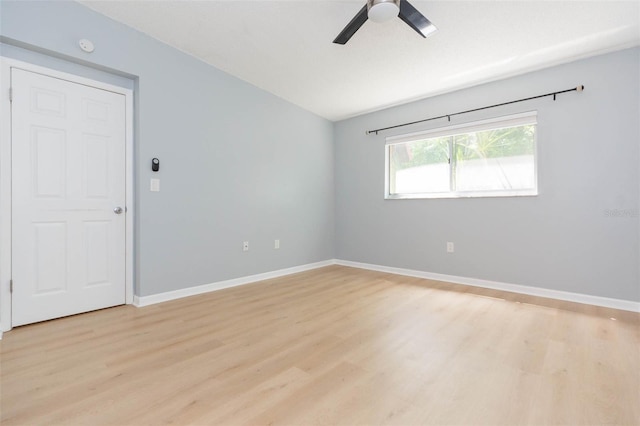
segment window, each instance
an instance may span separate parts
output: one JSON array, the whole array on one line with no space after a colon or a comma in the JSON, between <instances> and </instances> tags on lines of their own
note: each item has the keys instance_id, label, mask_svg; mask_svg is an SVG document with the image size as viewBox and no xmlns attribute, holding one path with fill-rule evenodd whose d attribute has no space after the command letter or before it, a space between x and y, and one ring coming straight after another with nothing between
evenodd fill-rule
<instances>
[{"instance_id":1,"label":"window","mask_svg":"<svg viewBox=\"0 0 640 426\"><path fill-rule=\"evenodd\" d=\"M387 138L386 153L386 199L514 196L537 195L536 146L536 112L436 129L426 132Z\"/></svg>"}]
</instances>

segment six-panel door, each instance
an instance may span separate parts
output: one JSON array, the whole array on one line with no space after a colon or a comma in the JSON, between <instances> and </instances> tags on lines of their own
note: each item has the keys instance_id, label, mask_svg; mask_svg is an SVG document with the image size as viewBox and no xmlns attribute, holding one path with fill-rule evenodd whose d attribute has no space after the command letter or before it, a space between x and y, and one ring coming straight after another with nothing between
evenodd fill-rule
<instances>
[{"instance_id":1,"label":"six-panel door","mask_svg":"<svg viewBox=\"0 0 640 426\"><path fill-rule=\"evenodd\" d=\"M12 109L12 276L13 282L12 307L12 325L16 326L117 305L125 303L125 97L120 94L27 71L13 68L11 74L13 96ZM120 215L114 212L119 206L124 210Z\"/></svg>"}]
</instances>

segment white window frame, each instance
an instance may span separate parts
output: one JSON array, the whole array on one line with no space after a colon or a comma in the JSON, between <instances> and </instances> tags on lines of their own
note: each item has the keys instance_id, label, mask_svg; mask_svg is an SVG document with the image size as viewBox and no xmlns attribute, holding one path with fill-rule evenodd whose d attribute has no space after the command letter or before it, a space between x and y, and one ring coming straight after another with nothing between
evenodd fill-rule
<instances>
[{"instance_id":1,"label":"white window frame","mask_svg":"<svg viewBox=\"0 0 640 426\"><path fill-rule=\"evenodd\" d=\"M462 134L495 129L528 125L537 125L537 111L531 111L522 113L488 119L432 129L427 131L387 137L385 145L385 199L423 199L446 198L505 197L538 196L538 178L537 127L534 137L533 146L534 164L534 187L529 189L513 190L490 190L468 191L455 191L432 193L390 194L390 150L393 145L432 138L454 136Z\"/></svg>"}]
</instances>

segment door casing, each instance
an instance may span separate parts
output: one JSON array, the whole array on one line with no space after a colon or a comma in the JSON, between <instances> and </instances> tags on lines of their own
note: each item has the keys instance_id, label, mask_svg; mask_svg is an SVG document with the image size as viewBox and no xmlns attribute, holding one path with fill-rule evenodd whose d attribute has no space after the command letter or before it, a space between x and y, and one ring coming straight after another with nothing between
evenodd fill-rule
<instances>
[{"instance_id":1,"label":"door casing","mask_svg":"<svg viewBox=\"0 0 640 426\"><path fill-rule=\"evenodd\" d=\"M133 178L134 174L133 105L133 94L132 90L55 70L0 56L0 217L0 334L11 329L11 297L10 284L12 275L11 266L12 261L11 244L12 223L11 218L12 207L11 202L11 181L12 177L11 162L11 105L9 96L11 68L17 68L80 84L121 94L125 96L125 104L126 116L125 120L126 170L126 210L127 208L125 231L125 298L126 304L132 304L134 293L134 256L133 247L135 210L134 209L134 191Z\"/></svg>"}]
</instances>

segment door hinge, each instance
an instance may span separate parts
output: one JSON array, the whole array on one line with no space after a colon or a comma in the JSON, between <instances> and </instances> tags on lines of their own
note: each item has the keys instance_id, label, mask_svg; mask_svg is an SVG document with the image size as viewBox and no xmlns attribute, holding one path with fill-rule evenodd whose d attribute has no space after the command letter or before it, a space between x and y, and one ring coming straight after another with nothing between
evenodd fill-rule
<instances>
[{"instance_id":1,"label":"door hinge","mask_svg":"<svg viewBox=\"0 0 640 426\"><path fill-rule=\"evenodd\" d=\"M13 280L10 280L10 293L13 293Z\"/></svg>"},{"instance_id":2,"label":"door hinge","mask_svg":"<svg viewBox=\"0 0 640 426\"><path fill-rule=\"evenodd\" d=\"M11 86L9 89L9 101L12 102L12 99L13 95L12 97L13 92Z\"/></svg>"}]
</instances>

